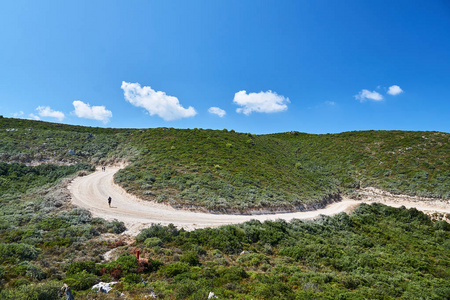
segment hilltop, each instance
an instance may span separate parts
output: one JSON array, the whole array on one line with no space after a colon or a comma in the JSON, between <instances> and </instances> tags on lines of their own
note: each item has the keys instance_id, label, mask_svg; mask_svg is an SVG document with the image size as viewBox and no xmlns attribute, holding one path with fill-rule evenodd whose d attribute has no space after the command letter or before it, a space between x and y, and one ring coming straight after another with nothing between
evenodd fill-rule
<instances>
[{"instance_id":1,"label":"hilltop","mask_svg":"<svg viewBox=\"0 0 450 300\"><path fill-rule=\"evenodd\" d=\"M265 135L257 135L226 130L158 128L152 129L116 129L75 126L19 119L0 118L0 161L32 164L49 163L66 164L85 163L103 165L125 162L129 165L116 175L115 181L129 192L145 199L169 204L175 207L217 212L278 211L300 210L321 207L346 195L358 198L360 188L373 187L395 194L445 199L450 199L450 134L439 132L384 131L364 131L322 135L292 132Z\"/></svg>"}]
</instances>

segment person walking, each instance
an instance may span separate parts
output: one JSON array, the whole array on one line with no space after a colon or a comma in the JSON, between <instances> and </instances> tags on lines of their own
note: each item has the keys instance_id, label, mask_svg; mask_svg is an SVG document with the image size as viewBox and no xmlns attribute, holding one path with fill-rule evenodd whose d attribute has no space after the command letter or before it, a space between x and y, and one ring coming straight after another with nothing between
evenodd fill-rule
<instances>
[{"instance_id":1,"label":"person walking","mask_svg":"<svg viewBox=\"0 0 450 300\"><path fill-rule=\"evenodd\" d=\"M109 207L111 207L111 203L112 199L110 196L108 199L108 203Z\"/></svg>"},{"instance_id":2,"label":"person walking","mask_svg":"<svg viewBox=\"0 0 450 300\"><path fill-rule=\"evenodd\" d=\"M66 298L66 300L74 300L74 297L72 292L70 288L67 284L64 284L62 288L63 293Z\"/></svg>"}]
</instances>

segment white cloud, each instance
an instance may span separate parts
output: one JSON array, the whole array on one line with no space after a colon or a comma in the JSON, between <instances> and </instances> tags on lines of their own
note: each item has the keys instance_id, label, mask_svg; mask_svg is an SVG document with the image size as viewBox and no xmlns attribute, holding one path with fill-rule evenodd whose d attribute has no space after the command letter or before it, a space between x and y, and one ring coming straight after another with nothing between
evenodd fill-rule
<instances>
[{"instance_id":1,"label":"white cloud","mask_svg":"<svg viewBox=\"0 0 450 300\"><path fill-rule=\"evenodd\" d=\"M336 104L336 102L332 101L325 101L325 104L331 106L335 106Z\"/></svg>"},{"instance_id":2,"label":"white cloud","mask_svg":"<svg viewBox=\"0 0 450 300\"><path fill-rule=\"evenodd\" d=\"M62 121L65 117L64 113L59 111L55 111L50 108L51 107L45 106L39 106L35 109L38 111L38 115L41 117L50 117L55 118L59 121Z\"/></svg>"},{"instance_id":3,"label":"white cloud","mask_svg":"<svg viewBox=\"0 0 450 300\"><path fill-rule=\"evenodd\" d=\"M10 114L12 115L12 117L16 118L20 117L24 115L24 112L22 111L14 113Z\"/></svg>"},{"instance_id":4,"label":"white cloud","mask_svg":"<svg viewBox=\"0 0 450 300\"><path fill-rule=\"evenodd\" d=\"M101 121L106 124L112 116L112 112L106 109L105 106L92 106L91 108L90 104L82 102L82 101L77 100L72 102L75 109L75 115L80 118L83 118L96 120Z\"/></svg>"},{"instance_id":5,"label":"white cloud","mask_svg":"<svg viewBox=\"0 0 450 300\"><path fill-rule=\"evenodd\" d=\"M223 117L226 115L226 111L222 109L221 109L218 107L210 107L208 110L209 113L218 115L218 116L222 118Z\"/></svg>"},{"instance_id":6,"label":"white cloud","mask_svg":"<svg viewBox=\"0 0 450 300\"><path fill-rule=\"evenodd\" d=\"M398 85L394 85L390 86L387 92L389 94L394 96L400 94L404 92Z\"/></svg>"},{"instance_id":7,"label":"white cloud","mask_svg":"<svg viewBox=\"0 0 450 300\"><path fill-rule=\"evenodd\" d=\"M247 94L246 90L241 90L235 94L233 102L243 107L236 110L239 113L244 113L245 115L249 115L253 112L268 113L272 113L279 112L287 110L287 103L290 103L290 99L271 91L255 93L251 93Z\"/></svg>"},{"instance_id":8,"label":"white cloud","mask_svg":"<svg viewBox=\"0 0 450 300\"><path fill-rule=\"evenodd\" d=\"M35 115L32 113L29 114L29 119L36 120L40 120L40 117L39 116Z\"/></svg>"},{"instance_id":9,"label":"white cloud","mask_svg":"<svg viewBox=\"0 0 450 300\"><path fill-rule=\"evenodd\" d=\"M133 105L137 107L145 108L151 116L157 115L166 121L170 121L188 117L195 116L197 113L193 107L185 108L180 104L177 97L169 96L164 92L154 90L149 86L141 87L139 83L130 83L123 81L121 87L123 90L125 99Z\"/></svg>"},{"instance_id":10,"label":"white cloud","mask_svg":"<svg viewBox=\"0 0 450 300\"><path fill-rule=\"evenodd\" d=\"M372 92L366 89L363 89L363 90L359 92L359 94L354 96L355 98L361 102L363 102L367 99L373 100L375 101L379 101L383 100L383 96L377 92L376 91L372 91Z\"/></svg>"}]
</instances>

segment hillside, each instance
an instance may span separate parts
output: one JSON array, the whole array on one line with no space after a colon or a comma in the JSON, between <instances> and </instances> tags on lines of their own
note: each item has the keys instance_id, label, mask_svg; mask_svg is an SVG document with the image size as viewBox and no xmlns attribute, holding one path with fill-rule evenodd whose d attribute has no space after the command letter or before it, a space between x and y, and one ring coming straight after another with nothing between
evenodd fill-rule
<instances>
[{"instance_id":1,"label":"hillside","mask_svg":"<svg viewBox=\"0 0 450 300\"><path fill-rule=\"evenodd\" d=\"M294 132L265 135L255 135L225 130L181 129L166 128L148 129L108 129L66 125L18 119L0 118L0 161L28 163L52 162L62 164L84 163L99 164L112 164L123 160L131 164L116 175L115 181L128 191L144 199L168 203L173 206L214 211L246 212L250 210L298 210L317 207L340 199L341 195L351 195L358 198L358 188L371 186L397 194L450 199L450 134L437 132L371 131L318 135Z\"/></svg>"},{"instance_id":2,"label":"hillside","mask_svg":"<svg viewBox=\"0 0 450 300\"><path fill-rule=\"evenodd\" d=\"M221 299L446 299L449 293L448 281L450 277L450 225L443 221L432 221L430 217L415 209L393 208L377 204L370 206L363 204L350 216L343 213L333 217L324 216L315 221L252 221L241 224L188 231L170 226L152 225L131 240L118 234L124 230L123 224L91 217L88 211L70 206L64 182L50 176L55 170L39 174L48 181L47 186L16 194L13 188L0 195L0 299L60 299L58 293L64 282L70 285L77 299L123 299L120 295L125 294L127 299L147 299L152 293L160 299L206 299L211 291ZM100 281L117 283L109 294L98 293L90 288ZM24 178L37 167L31 167L19 177ZM138 249L143 259L138 262L134 255ZM63 173L67 167L55 167Z\"/></svg>"},{"instance_id":3,"label":"hillside","mask_svg":"<svg viewBox=\"0 0 450 300\"><path fill-rule=\"evenodd\" d=\"M358 185L379 187L394 192L449 198L448 134L428 132L360 132L325 135L290 133L257 136L229 131L158 129L104 129L0 118L0 230L0 299L60 299L59 291L64 282L70 285L77 299L123 299L147 299L152 293L160 299L206 299L211 291L221 299L444 299L449 295L450 261L450 225L441 219L450 217L436 214L432 219L416 209L394 208L378 204L360 206L350 215L342 213L332 217L323 216L314 221L256 221L190 231L154 224L134 237L120 235L126 229L122 222L94 218L88 210L73 206L67 186L74 176L83 176L99 164L130 163L115 179L132 193L178 205L203 205L210 209L287 208L305 205L318 205L344 194L358 195ZM100 281L117 283L109 294L98 293L90 288ZM143 259L138 262L134 255L138 249ZM218 199L224 199L219 206L210 206Z\"/></svg>"}]
</instances>

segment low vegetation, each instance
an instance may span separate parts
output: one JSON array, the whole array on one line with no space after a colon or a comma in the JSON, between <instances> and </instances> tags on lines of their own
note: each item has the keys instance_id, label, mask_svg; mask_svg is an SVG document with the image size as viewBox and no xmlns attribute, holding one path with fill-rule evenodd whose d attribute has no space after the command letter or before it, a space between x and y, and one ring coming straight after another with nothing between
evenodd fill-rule
<instances>
[{"instance_id":1,"label":"low vegetation","mask_svg":"<svg viewBox=\"0 0 450 300\"><path fill-rule=\"evenodd\" d=\"M36 121L17 119L0 118L0 161L7 162L15 162L27 164L35 164L50 163L61 165L68 165L76 163L107 164L114 163L133 156L136 150L132 148L125 142L128 130L98 128L67 125Z\"/></svg>"},{"instance_id":2,"label":"low vegetation","mask_svg":"<svg viewBox=\"0 0 450 300\"><path fill-rule=\"evenodd\" d=\"M82 163L107 164L126 161L131 164L115 176L115 181L128 191L145 199L168 203L176 207L180 207L221 212L247 212L251 210L297 210L320 207L330 202L339 200L342 195L357 196L359 188L371 186L399 194L446 199L450 199L450 134L436 132L379 131L348 132L338 134L316 135L294 132L265 135L255 135L225 130L179 129L166 128L146 129L112 129L83 127L15 119L1 118L0 123L0 161L29 163L50 161L66 164Z\"/></svg>"},{"instance_id":3,"label":"low vegetation","mask_svg":"<svg viewBox=\"0 0 450 300\"><path fill-rule=\"evenodd\" d=\"M39 299L31 295L46 295L47 299L58 299L57 292L64 282L70 285L79 299L107 299L114 298L123 293L130 299L143 299L153 293L160 299L206 299L211 291L221 299L445 299L450 293L448 283L450 276L450 225L443 221L432 222L428 216L414 209L393 208L377 204L369 205L362 204L351 216L343 213L333 217L322 217L314 221L252 221L237 225L231 225L188 232L171 226L154 225L141 231L134 244L119 247L120 256L110 262L102 262L98 251L83 250L83 254L75 258L70 252L74 247L48 246L12 243L0 248L4 289L0 293L1 299ZM90 288L99 281L108 282L118 282L109 294L99 294ZM104 247L94 244L94 240L87 237L85 241L79 242L78 247L94 246L105 251ZM51 248L52 255L57 264L50 263L49 252ZM137 261L135 251L140 251L141 259ZM91 220L86 222L92 226L98 221Z\"/></svg>"},{"instance_id":4,"label":"low vegetation","mask_svg":"<svg viewBox=\"0 0 450 300\"><path fill-rule=\"evenodd\" d=\"M58 179L68 176L82 170L88 171L94 171L94 166L84 163L80 163L68 166L60 166L43 164L35 167L27 166L23 164L15 163L8 164L0 161L0 195L9 194L11 195L19 193L23 193L34 188L41 188L46 185L54 183Z\"/></svg>"},{"instance_id":5,"label":"low vegetation","mask_svg":"<svg viewBox=\"0 0 450 300\"><path fill-rule=\"evenodd\" d=\"M116 174L116 181L130 192L147 199L170 203L175 206L220 211L272 210L316 207L337 199L343 194L357 195L360 187L373 186L395 193L450 199L449 133L384 131L352 132L330 135L313 135L294 132L270 135L252 135L232 131L157 129L103 129L0 118L0 299L60 299L63 282L69 284L78 299L116 299L123 293L129 299L146 299L152 294L161 299L204 299L212 292L221 299L444 299L450 294L450 225L441 219L449 219L450 215L429 217L415 209L393 208L377 204L360 206L350 215L342 213L333 217L322 217L314 221L251 221L243 224L188 231L170 226L153 225L143 230L131 243L118 234L125 230L124 223L93 218L87 210L72 207L66 186L71 177L90 173L95 166L128 161L129 166ZM100 281L117 282L110 294L97 293L90 288ZM104 261L105 252L114 249L113 260ZM139 261L135 258L136 250L142 255Z\"/></svg>"},{"instance_id":6,"label":"low vegetation","mask_svg":"<svg viewBox=\"0 0 450 300\"><path fill-rule=\"evenodd\" d=\"M88 259L99 263L101 254L108 250L108 245L97 240L102 233L122 233L125 229L124 224L116 221L110 222L100 219L92 218L89 211L73 207L70 203L70 196L66 187L67 181L66 176L73 176L77 172L89 172L93 166L86 164L76 164L69 166L43 165L34 167L16 163L8 164L0 163L0 281L0 299L57 299L61 284L53 281L59 281L65 278L65 271L63 266L69 262L78 259Z\"/></svg>"},{"instance_id":7,"label":"low vegetation","mask_svg":"<svg viewBox=\"0 0 450 300\"><path fill-rule=\"evenodd\" d=\"M233 225L187 232L170 227L154 226L144 230L136 237L136 247L145 252L153 259L164 261L164 265L156 271L141 275L159 296L180 299L204 299L211 290L221 298L252 299L444 299L450 292L447 282L450 275L450 224L440 221L433 223L428 216L414 209L394 208L376 204L360 206L350 217L344 213L331 217L323 217L313 222L293 221L289 223L284 221L252 221L239 225ZM158 238L162 244L148 246L146 240Z\"/></svg>"}]
</instances>

